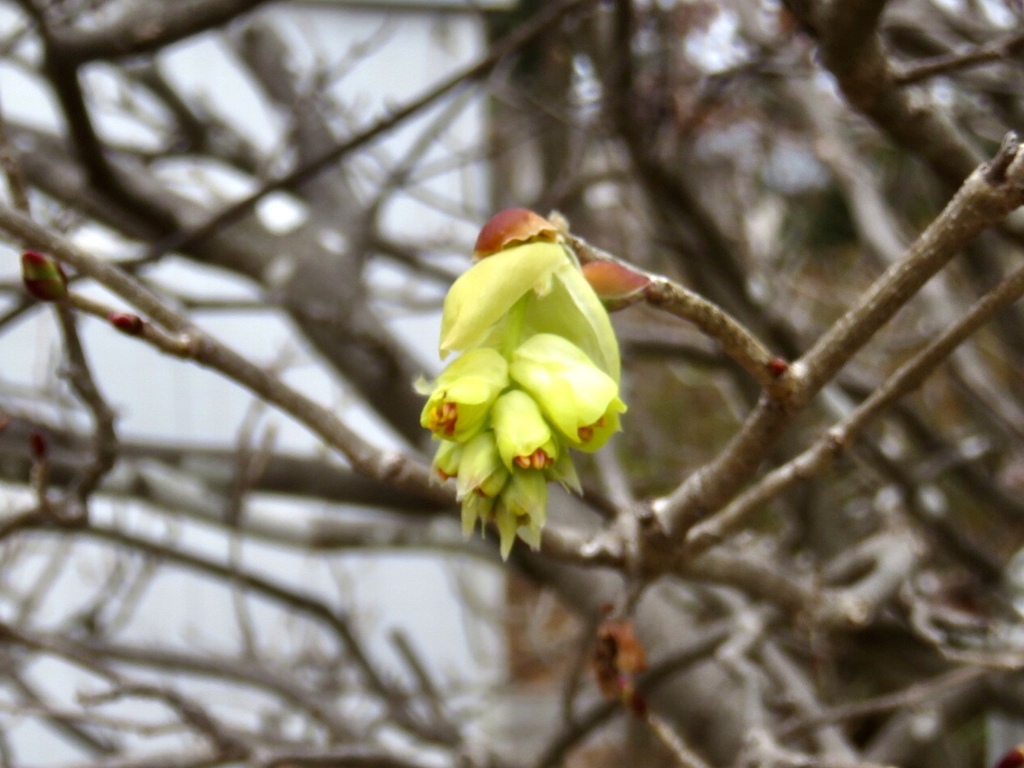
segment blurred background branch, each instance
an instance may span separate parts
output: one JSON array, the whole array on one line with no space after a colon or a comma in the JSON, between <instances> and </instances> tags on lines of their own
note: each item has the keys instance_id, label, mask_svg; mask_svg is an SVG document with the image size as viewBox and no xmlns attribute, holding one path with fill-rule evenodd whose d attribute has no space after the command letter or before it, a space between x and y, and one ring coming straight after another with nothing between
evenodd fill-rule
<instances>
[{"instance_id":1,"label":"blurred background branch","mask_svg":"<svg viewBox=\"0 0 1024 768\"><path fill-rule=\"evenodd\" d=\"M526 0L284 1L0 0L0 231L0 762L5 766L558 766L745 766L958 768L989 764L1024 740L1024 554L1024 325L1021 305L1022 161L1011 135L1024 125L1023 8L1017 0L651 1ZM509 205L560 214L583 261L619 263L645 285L614 308L628 412L609 452L582 463L583 500L553 490L540 551L517 547L503 567L492 536L463 540L451 490L431 478L414 378L436 374L439 312L447 286L467 267L477 230L492 212ZM65 265L54 312L25 293L18 258L26 246Z\"/></svg>"}]
</instances>

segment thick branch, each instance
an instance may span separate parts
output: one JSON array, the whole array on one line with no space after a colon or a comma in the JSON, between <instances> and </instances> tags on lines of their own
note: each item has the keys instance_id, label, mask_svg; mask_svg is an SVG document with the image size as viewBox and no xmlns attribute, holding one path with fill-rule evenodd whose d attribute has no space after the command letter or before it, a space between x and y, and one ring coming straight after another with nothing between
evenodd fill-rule
<instances>
[{"instance_id":1,"label":"thick branch","mask_svg":"<svg viewBox=\"0 0 1024 768\"><path fill-rule=\"evenodd\" d=\"M101 26L90 28L64 26L52 29L53 46L62 58L69 63L77 65L100 59L114 59L156 52L169 45L199 33L227 23L246 12L266 3L267 0L181 0L173 3L137 2L128 6L120 16Z\"/></svg>"},{"instance_id":2,"label":"thick branch","mask_svg":"<svg viewBox=\"0 0 1024 768\"><path fill-rule=\"evenodd\" d=\"M757 407L731 442L714 460L693 474L670 496L654 503L670 534L684 532L726 503L752 476L791 421L835 374L926 282L980 232L999 221L1024 202L1024 153L1020 153L1015 139L1008 139L991 165L982 165L970 176L946 208L910 248L905 258L890 268L870 287L861 300L832 326L805 356L793 364L780 380L781 387L771 396L763 395Z\"/></svg>"},{"instance_id":3,"label":"thick branch","mask_svg":"<svg viewBox=\"0 0 1024 768\"><path fill-rule=\"evenodd\" d=\"M976 152L967 145L924 93L901 87L896 80L897 75L885 52L875 26L885 3L878 0L838 0L830 3L789 2L788 6L802 22L818 32L822 64L832 72L848 102L875 122L882 130L907 151L924 158L949 186L959 184L980 160Z\"/></svg>"},{"instance_id":4,"label":"thick branch","mask_svg":"<svg viewBox=\"0 0 1024 768\"><path fill-rule=\"evenodd\" d=\"M811 447L795 458L770 473L741 495L718 515L695 527L688 533L686 551L688 556L693 556L736 531L755 513L771 500L798 483L815 477L828 469L836 458L850 448L873 418L899 398L912 391L964 341L997 312L1017 301L1024 293L1024 268L1020 268L980 301L962 318L910 359L844 419L833 427Z\"/></svg>"},{"instance_id":5,"label":"thick branch","mask_svg":"<svg viewBox=\"0 0 1024 768\"><path fill-rule=\"evenodd\" d=\"M0 228L26 246L42 251L102 284L180 338L189 358L203 366L215 370L288 413L347 457L358 471L421 494L424 498L444 503L451 500L451 492L434 485L430 468L407 456L377 448L348 426L329 409L319 405L285 384L280 378L258 367L233 350L202 331L149 290L115 266L95 258L10 208L0 206Z\"/></svg>"}]
</instances>

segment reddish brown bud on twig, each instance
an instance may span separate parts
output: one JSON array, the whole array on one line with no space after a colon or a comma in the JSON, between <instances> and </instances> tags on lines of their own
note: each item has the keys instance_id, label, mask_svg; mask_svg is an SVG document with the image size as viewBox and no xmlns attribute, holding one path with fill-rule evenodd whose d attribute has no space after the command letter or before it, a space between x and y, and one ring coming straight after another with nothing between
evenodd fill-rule
<instances>
[{"instance_id":1,"label":"reddish brown bud on twig","mask_svg":"<svg viewBox=\"0 0 1024 768\"><path fill-rule=\"evenodd\" d=\"M67 297L67 278L61 266L56 262L48 257L36 251L25 251L21 258L23 283L27 292L37 300L47 302L58 301Z\"/></svg>"},{"instance_id":2,"label":"reddish brown bud on twig","mask_svg":"<svg viewBox=\"0 0 1024 768\"><path fill-rule=\"evenodd\" d=\"M133 336L137 336L141 335L144 329L144 322L142 318L135 314L131 313L112 313L107 318L110 323L118 330L127 335Z\"/></svg>"},{"instance_id":3,"label":"reddish brown bud on twig","mask_svg":"<svg viewBox=\"0 0 1024 768\"><path fill-rule=\"evenodd\" d=\"M769 371L773 376L778 377L782 375L788 371L789 365L787 361L780 357L776 357L769 361L768 366Z\"/></svg>"},{"instance_id":4,"label":"reddish brown bud on twig","mask_svg":"<svg viewBox=\"0 0 1024 768\"><path fill-rule=\"evenodd\" d=\"M30 435L29 440L30 452L33 459L38 462L46 461L48 451L48 442L45 435L39 431L33 431Z\"/></svg>"},{"instance_id":5,"label":"reddish brown bud on twig","mask_svg":"<svg viewBox=\"0 0 1024 768\"><path fill-rule=\"evenodd\" d=\"M604 300L621 301L634 298L639 300L642 290L651 283L650 278L631 269L626 265L614 262L604 261L595 261L585 264L582 268L584 276L597 295Z\"/></svg>"}]
</instances>

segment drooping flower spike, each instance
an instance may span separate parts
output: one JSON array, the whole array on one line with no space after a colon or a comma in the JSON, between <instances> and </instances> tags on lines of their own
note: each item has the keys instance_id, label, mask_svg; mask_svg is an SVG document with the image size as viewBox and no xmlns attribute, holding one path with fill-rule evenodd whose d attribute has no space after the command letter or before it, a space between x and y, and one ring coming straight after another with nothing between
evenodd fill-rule
<instances>
[{"instance_id":1,"label":"drooping flower spike","mask_svg":"<svg viewBox=\"0 0 1024 768\"><path fill-rule=\"evenodd\" d=\"M439 351L442 359L453 352L462 352L432 384L420 379L415 387L428 398L420 422L441 442L433 463L439 479L455 478L464 535L472 532L478 523L493 523L499 531L501 557L507 558L516 537L537 549L547 514L547 484L553 480L578 493L581 488L569 450L599 450L619 428L619 415L627 410L620 396L620 363L618 346L607 312L581 271L577 259L553 224L529 211L512 209L496 214L482 230L474 251L475 264L453 284L445 300Z\"/></svg>"}]
</instances>

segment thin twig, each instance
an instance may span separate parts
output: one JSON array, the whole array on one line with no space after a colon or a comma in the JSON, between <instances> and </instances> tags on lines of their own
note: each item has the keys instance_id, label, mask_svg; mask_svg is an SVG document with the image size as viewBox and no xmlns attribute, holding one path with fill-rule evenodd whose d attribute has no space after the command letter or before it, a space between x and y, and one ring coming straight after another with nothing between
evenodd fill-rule
<instances>
[{"instance_id":1,"label":"thin twig","mask_svg":"<svg viewBox=\"0 0 1024 768\"><path fill-rule=\"evenodd\" d=\"M643 299L653 307L692 323L705 334L716 341L726 353L764 387L771 387L779 375L772 370L775 358L755 335L727 312L709 300L665 277L645 272L592 245L582 238L570 233L563 233L580 258L581 262L609 261L626 265L629 270L646 276L651 282L643 291Z\"/></svg>"},{"instance_id":2,"label":"thin twig","mask_svg":"<svg viewBox=\"0 0 1024 768\"><path fill-rule=\"evenodd\" d=\"M80 529L80 535L110 543L214 578L224 583L231 583L311 617L334 634L348 657L352 659L370 690L389 706L395 722L421 738L436 743L451 744L452 734L421 722L409 708L407 698L377 668L353 630L346 616L314 597L257 574L221 564L197 554L108 527L92 525ZM36 530L50 530L49 526L36 524Z\"/></svg>"},{"instance_id":3,"label":"thin twig","mask_svg":"<svg viewBox=\"0 0 1024 768\"><path fill-rule=\"evenodd\" d=\"M912 85L926 79L994 62L1008 60L1018 56L1024 46L1024 33L1016 33L1001 39L962 51L934 57L905 66L894 74L893 82L901 86Z\"/></svg>"},{"instance_id":4,"label":"thin twig","mask_svg":"<svg viewBox=\"0 0 1024 768\"><path fill-rule=\"evenodd\" d=\"M93 421L92 460L80 469L71 491L76 503L84 512L89 498L116 462L118 451L118 443L115 428L115 415L100 391L94 379L81 342L73 314L65 304L57 304L57 315L64 339L64 345L68 355L67 378L73 390L91 414Z\"/></svg>"},{"instance_id":5,"label":"thin twig","mask_svg":"<svg viewBox=\"0 0 1024 768\"><path fill-rule=\"evenodd\" d=\"M683 738L668 722L654 712L648 711L644 718L648 725L658 738L670 751L681 768L711 768L710 764L703 759Z\"/></svg>"},{"instance_id":6,"label":"thin twig","mask_svg":"<svg viewBox=\"0 0 1024 768\"><path fill-rule=\"evenodd\" d=\"M675 535L684 534L728 502L752 477L785 430L828 381L912 298L925 282L951 260L972 239L1024 203L1024 152L1019 152L1015 142L1008 140L990 164L982 164L967 180L945 209L910 247L905 258L883 273L846 314L839 318L802 358L790 365L768 397L764 395L735 437L711 462L695 472L670 495L652 504L671 540ZM989 169L1003 167L1006 157L1010 158L1002 178L990 179Z\"/></svg>"},{"instance_id":7,"label":"thin twig","mask_svg":"<svg viewBox=\"0 0 1024 768\"><path fill-rule=\"evenodd\" d=\"M991 670L977 667L966 667L957 669L927 681L914 684L898 692L874 697L866 700L828 708L813 715L796 717L782 725L775 734L778 739L785 739L799 735L809 729L823 724L842 722L884 712L910 709L928 701L937 694L971 683L976 680L991 674Z\"/></svg>"},{"instance_id":8,"label":"thin twig","mask_svg":"<svg viewBox=\"0 0 1024 768\"><path fill-rule=\"evenodd\" d=\"M40 250L99 282L123 298L148 318L155 321L182 339L181 354L204 366L217 371L289 414L349 459L356 470L413 492L432 502L450 504L454 502L452 489L435 484L433 473L425 463L406 455L377 448L327 408L319 405L284 383L280 378L255 365L243 356L198 328L160 298L117 267L94 257L11 208L0 205L0 228L30 247ZM152 341L144 335L138 335L144 341Z\"/></svg>"},{"instance_id":9,"label":"thin twig","mask_svg":"<svg viewBox=\"0 0 1024 768\"><path fill-rule=\"evenodd\" d=\"M731 635L732 621L720 621L705 627L697 638L667 658L652 665L648 671L637 678L636 690L642 696L646 696L671 677L707 657ZM584 738L613 717L625 711L620 701L603 701L590 707L584 712L579 714L574 722L566 724L564 729L556 735L543 751L533 768L552 768L561 764L570 750Z\"/></svg>"},{"instance_id":10,"label":"thin twig","mask_svg":"<svg viewBox=\"0 0 1024 768\"><path fill-rule=\"evenodd\" d=\"M460 71L412 101L391 111L387 116L322 154L225 208L194 229L176 233L156 243L140 261L155 260L167 252L187 250L204 241L225 226L238 220L269 194L293 187L311 179L346 156L386 133L459 87L484 78L508 56L518 51L571 13L584 7L595 0L566 0L560 3L547 5L529 21L518 26L515 31L492 48L486 56Z\"/></svg>"},{"instance_id":11,"label":"thin twig","mask_svg":"<svg viewBox=\"0 0 1024 768\"><path fill-rule=\"evenodd\" d=\"M840 455L855 443L869 423L886 408L921 385L926 377L945 361L956 347L964 342L995 314L1024 296L1024 267L1017 270L971 307L966 314L905 363L865 400L803 453L768 474L715 516L696 526L688 533L684 557L694 557L741 528L763 506L798 483L815 477L827 470Z\"/></svg>"},{"instance_id":12,"label":"thin twig","mask_svg":"<svg viewBox=\"0 0 1024 768\"><path fill-rule=\"evenodd\" d=\"M6 127L6 120L0 107L0 167L5 175L8 191L15 208L27 214L31 214L30 203L26 186L15 154L8 137Z\"/></svg>"}]
</instances>

